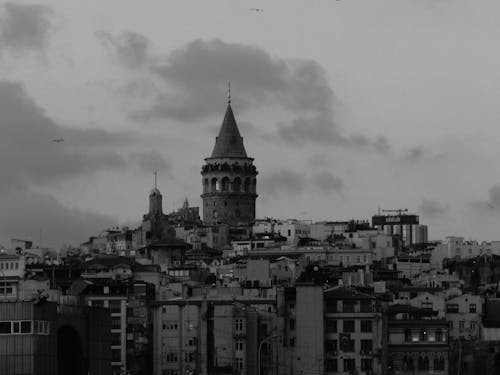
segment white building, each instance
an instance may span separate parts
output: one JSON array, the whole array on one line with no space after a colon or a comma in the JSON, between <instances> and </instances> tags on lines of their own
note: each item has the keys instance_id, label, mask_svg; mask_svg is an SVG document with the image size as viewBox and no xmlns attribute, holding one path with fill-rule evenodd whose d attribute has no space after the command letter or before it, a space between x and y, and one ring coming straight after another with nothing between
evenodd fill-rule
<instances>
[{"instance_id":1,"label":"white building","mask_svg":"<svg viewBox=\"0 0 500 375\"><path fill-rule=\"evenodd\" d=\"M440 244L436 246L432 253L432 258L431 262L434 264L442 264L443 259L452 258L459 258L464 259L473 258L482 255L500 255L500 241L483 242L473 241L467 241L462 237L449 236Z\"/></svg>"}]
</instances>

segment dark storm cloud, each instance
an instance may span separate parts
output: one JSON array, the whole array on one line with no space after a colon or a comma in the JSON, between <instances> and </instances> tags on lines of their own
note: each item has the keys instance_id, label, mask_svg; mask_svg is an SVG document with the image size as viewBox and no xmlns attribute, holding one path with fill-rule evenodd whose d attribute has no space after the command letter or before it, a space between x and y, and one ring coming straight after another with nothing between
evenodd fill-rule
<instances>
[{"instance_id":1,"label":"dark storm cloud","mask_svg":"<svg viewBox=\"0 0 500 375\"><path fill-rule=\"evenodd\" d=\"M164 60L150 58L149 65L151 73L161 78L163 85L161 92L156 94L152 106L133 114L133 118L140 121L165 118L184 123L192 123L220 114L223 109L222 99L227 95L227 81L231 82L233 102L238 112L242 112L248 109L257 110L264 107L284 110L292 120L278 123L277 137L290 144L307 143L327 146L333 144L351 147L370 148L384 153L389 147L385 138L374 139L358 134L346 134L344 130L340 129L336 121L336 107L338 103L327 79L324 69L313 60L287 60L274 57L262 49L251 46L224 42L220 40L195 40L183 48L175 50Z\"/></svg>"},{"instance_id":2,"label":"dark storm cloud","mask_svg":"<svg viewBox=\"0 0 500 375\"><path fill-rule=\"evenodd\" d=\"M305 187L305 178L303 174L288 170L280 170L264 175L260 180L259 185L261 191L270 195L280 195L284 193L286 194L293 195L301 194Z\"/></svg>"},{"instance_id":3,"label":"dark storm cloud","mask_svg":"<svg viewBox=\"0 0 500 375\"><path fill-rule=\"evenodd\" d=\"M441 203L435 200L429 199L423 199L419 206L418 210L420 214L427 218L433 218L442 216L448 213L450 209L449 205Z\"/></svg>"},{"instance_id":4,"label":"dark storm cloud","mask_svg":"<svg viewBox=\"0 0 500 375\"><path fill-rule=\"evenodd\" d=\"M344 181L340 177L336 176L329 172L325 171L318 173L313 177L312 182L318 189L322 191L327 193L332 192L336 192L341 195L344 195L346 187Z\"/></svg>"},{"instance_id":5,"label":"dark storm cloud","mask_svg":"<svg viewBox=\"0 0 500 375\"><path fill-rule=\"evenodd\" d=\"M131 69L139 68L147 63L149 59L149 40L143 35L133 32L126 31L118 35L114 35L108 32L99 31L95 34L98 38L109 51L116 62L125 67Z\"/></svg>"},{"instance_id":6,"label":"dark storm cloud","mask_svg":"<svg viewBox=\"0 0 500 375\"><path fill-rule=\"evenodd\" d=\"M4 246L9 246L9 238L30 238L38 243L40 230L42 231L42 241L44 246L54 246L58 247L64 243L78 244L87 240L89 236L98 234L104 229L117 225L117 220L110 216L68 208L49 195L34 193L26 190L13 192L7 195L0 195L0 238Z\"/></svg>"},{"instance_id":7,"label":"dark storm cloud","mask_svg":"<svg viewBox=\"0 0 500 375\"><path fill-rule=\"evenodd\" d=\"M114 134L99 130L79 130L62 127L55 123L27 94L24 88L20 83L0 80L0 157L2 161L0 165L0 173L2 177L0 184L0 192L14 188L24 188L34 185L56 182L83 174L105 169L124 167L125 162L118 152L113 151L131 142L128 136L121 134ZM52 140L62 138L65 142L57 143Z\"/></svg>"},{"instance_id":8,"label":"dark storm cloud","mask_svg":"<svg viewBox=\"0 0 500 375\"><path fill-rule=\"evenodd\" d=\"M0 50L9 49L17 52L29 50L33 50L39 52L43 52L47 46L53 19L53 13L52 9L46 6L39 5L19 4L9 2L0 7Z\"/></svg>"}]
</instances>

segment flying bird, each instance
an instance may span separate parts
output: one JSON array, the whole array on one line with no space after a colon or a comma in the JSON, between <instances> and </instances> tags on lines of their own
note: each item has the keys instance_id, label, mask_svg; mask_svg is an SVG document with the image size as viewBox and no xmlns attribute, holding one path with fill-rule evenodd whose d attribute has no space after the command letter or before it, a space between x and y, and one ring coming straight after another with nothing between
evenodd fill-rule
<instances>
[{"instance_id":1,"label":"flying bird","mask_svg":"<svg viewBox=\"0 0 500 375\"><path fill-rule=\"evenodd\" d=\"M54 139L52 140L53 142L60 143L64 142L64 139L60 138L58 139Z\"/></svg>"},{"instance_id":2,"label":"flying bird","mask_svg":"<svg viewBox=\"0 0 500 375\"><path fill-rule=\"evenodd\" d=\"M263 10L262 8L250 8L251 11L260 12L264 11Z\"/></svg>"}]
</instances>

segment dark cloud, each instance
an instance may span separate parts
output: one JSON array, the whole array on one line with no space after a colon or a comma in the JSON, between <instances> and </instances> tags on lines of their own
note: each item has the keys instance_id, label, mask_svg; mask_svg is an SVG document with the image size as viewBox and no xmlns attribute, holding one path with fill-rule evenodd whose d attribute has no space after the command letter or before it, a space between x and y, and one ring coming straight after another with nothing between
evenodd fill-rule
<instances>
[{"instance_id":1,"label":"dark cloud","mask_svg":"<svg viewBox=\"0 0 500 375\"><path fill-rule=\"evenodd\" d=\"M325 171L318 173L313 177L312 182L318 189L324 192L336 192L341 195L344 195L346 187L344 181L340 177L336 176L329 172Z\"/></svg>"},{"instance_id":2,"label":"dark cloud","mask_svg":"<svg viewBox=\"0 0 500 375\"><path fill-rule=\"evenodd\" d=\"M115 150L124 145L132 142L129 136L122 134L115 134L100 130L81 130L66 128L58 125L28 96L24 88L20 83L0 80L0 157L2 161L0 165L0 173L3 177L0 182L0 192L14 188L26 188L30 186L55 182L100 170L113 168L124 167L126 164L122 156ZM56 143L51 140L62 137L64 142Z\"/></svg>"},{"instance_id":3,"label":"dark cloud","mask_svg":"<svg viewBox=\"0 0 500 375\"><path fill-rule=\"evenodd\" d=\"M118 35L114 35L108 32L99 31L95 34L112 55L113 59L118 63L123 66L130 69L135 69L143 66L149 61L149 40L143 35L133 32L123 32Z\"/></svg>"},{"instance_id":4,"label":"dark cloud","mask_svg":"<svg viewBox=\"0 0 500 375\"><path fill-rule=\"evenodd\" d=\"M9 49L16 52L29 51L29 50L43 53L48 44L49 36L53 21L53 12L51 8L41 5L35 5L12 3L8 2L1 7L0 24L0 50L5 49Z\"/></svg>"},{"instance_id":5,"label":"dark cloud","mask_svg":"<svg viewBox=\"0 0 500 375\"><path fill-rule=\"evenodd\" d=\"M352 147L370 148L384 153L389 147L385 138L374 139L358 134L347 134L336 123L336 111L338 102L328 82L324 69L313 60L286 60L272 56L262 49L247 45L226 43L220 40L195 40L184 47L174 51L164 60L150 58L149 71L154 76L160 77L163 84L160 92L155 94L153 104L133 114L134 119L144 121L155 119L169 119L184 123L192 123L219 115L224 111L222 100L227 94L227 82L231 81L233 103L237 112L241 113L248 109L272 108L284 111L291 120L278 123L277 137L287 143L294 145L308 143L327 146L334 144Z\"/></svg>"},{"instance_id":6,"label":"dark cloud","mask_svg":"<svg viewBox=\"0 0 500 375\"><path fill-rule=\"evenodd\" d=\"M424 217L429 218L433 218L442 216L448 213L450 209L449 205L441 203L437 201L430 199L423 199L418 209L419 213L421 213Z\"/></svg>"},{"instance_id":7,"label":"dark cloud","mask_svg":"<svg viewBox=\"0 0 500 375\"><path fill-rule=\"evenodd\" d=\"M26 190L0 195L0 232L1 243L5 246L9 246L10 238L26 238L31 239L38 243L40 231L42 231L42 245L59 248L64 243L77 245L87 240L89 236L98 234L104 229L117 225L117 219L110 216L68 208L49 195L34 193Z\"/></svg>"},{"instance_id":8,"label":"dark cloud","mask_svg":"<svg viewBox=\"0 0 500 375\"><path fill-rule=\"evenodd\" d=\"M301 194L305 187L305 178L303 174L288 170L280 170L263 176L259 182L260 190L265 193L271 195L280 195L284 193L291 195Z\"/></svg>"}]
</instances>

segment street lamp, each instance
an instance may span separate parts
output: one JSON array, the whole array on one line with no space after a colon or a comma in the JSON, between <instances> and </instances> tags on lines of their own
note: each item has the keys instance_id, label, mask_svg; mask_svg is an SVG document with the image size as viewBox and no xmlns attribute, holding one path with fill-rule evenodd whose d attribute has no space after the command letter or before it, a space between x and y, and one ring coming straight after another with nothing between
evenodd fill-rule
<instances>
[{"instance_id":1,"label":"street lamp","mask_svg":"<svg viewBox=\"0 0 500 375\"><path fill-rule=\"evenodd\" d=\"M259 345L258 350L258 358L257 356L258 370L257 375L260 375L261 363L261 350L262 346L264 343L276 338L280 336L278 334L274 334L262 339L262 340Z\"/></svg>"}]
</instances>

